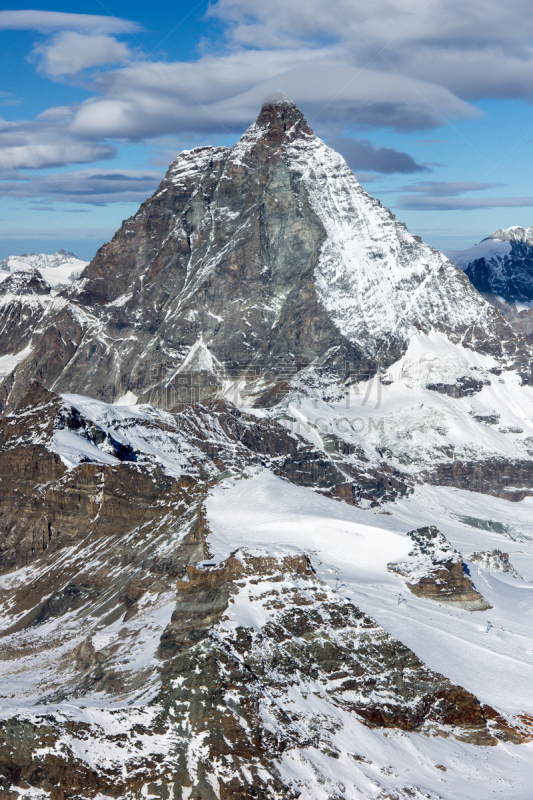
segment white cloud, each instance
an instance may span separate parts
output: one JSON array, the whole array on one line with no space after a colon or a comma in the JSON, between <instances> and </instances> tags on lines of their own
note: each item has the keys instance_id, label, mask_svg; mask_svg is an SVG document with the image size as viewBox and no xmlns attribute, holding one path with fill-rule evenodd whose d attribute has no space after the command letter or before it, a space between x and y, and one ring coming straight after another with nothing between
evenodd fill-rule
<instances>
[{"instance_id":1,"label":"white cloud","mask_svg":"<svg viewBox=\"0 0 533 800\"><path fill-rule=\"evenodd\" d=\"M436 181L419 181L415 183L401 188L400 191L422 194L432 196L455 197L461 194L474 191L483 191L499 187L505 184L486 183L470 181L458 181L454 182Z\"/></svg>"},{"instance_id":2,"label":"white cloud","mask_svg":"<svg viewBox=\"0 0 533 800\"><path fill-rule=\"evenodd\" d=\"M35 46L32 55L39 63L39 70L46 73L52 77L75 74L85 69L124 62L128 60L130 54L128 46L115 38L104 34L88 34L71 31L63 31L58 33L46 42Z\"/></svg>"},{"instance_id":3,"label":"white cloud","mask_svg":"<svg viewBox=\"0 0 533 800\"><path fill-rule=\"evenodd\" d=\"M56 108L57 120L47 119L45 114L33 121L10 122L0 119L0 169L38 169L78 163L89 163L96 160L112 158L116 151L112 145L82 136L75 132L69 132L68 127L71 115L68 109L61 109L62 115Z\"/></svg>"},{"instance_id":4,"label":"white cloud","mask_svg":"<svg viewBox=\"0 0 533 800\"><path fill-rule=\"evenodd\" d=\"M256 117L265 98L275 91L283 90L299 105L318 134L329 138L341 134L348 128L384 126L401 130L426 129L441 125L448 119L470 118L480 112L438 85L376 70L353 68L333 59L327 51L242 51L221 56L206 56L196 62L180 63L137 62L129 66L97 73L93 82L94 96L81 104L47 109L36 120L0 124L0 168L52 167L112 157L114 150L107 140L111 138L134 141L158 138L169 135L199 139L241 134ZM41 47L46 63L42 66L57 76L68 70L72 73L93 64L126 54L118 41L66 32ZM101 50L91 46L94 38L99 42L104 39Z\"/></svg>"},{"instance_id":5,"label":"white cloud","mask_svg":"<svg viewBox=\"0 0 533 800\"><path fill-rule=\"evenodd\" d=\"M529 207L533 205L533 197L460 197L459 195L469 195L473 192L487 191L503 185L477 182L444 182L422 181L408 186L402 187L401 191L406 191L411 194L402 195L395 204L396 208L415 210L469 210L504 207Z\"/></svg>"},{"instance_id":6,"label":"white cloud","mask_svg":"<svg viewBox=\"0 0 533 800\"><path fill-rule=\"evenodd\" d=\"M8 168L84 163L114 155L109 138L136 141L172 136L200 140L239 134L254 120L266 95L282 90L300 106L319 136L339 138L374 127L388 127L400 131L427 130L481 113L467 101L486 96L533 97L533 11L527 0L471 0L467 3L449 0L335 0L334 4L318 0L217 0L208 13L219 18L226 31L226 46L193 62L138 61L118 68L99 70L92 80L93 96L81 104L52 108L33 121L0 125L0 166ZM54 34L34 49L42 72L56 78L130 60L127 46L111 35L134 30L140 26L133 22L104 16L26 10L0 12L0 28L30 28ZM404 201L422 204L430 197L452 196L408 191L419 196ZM421 166L404 160L404 170ZM378 157L367 149L366 157Z\"/></svg>"},{"instance_id":7,"label":"white cloud","mask_svg":"<svg viewBox=\"0 0 533 800\"><path fill-rule=\"evenodd\" d=\"M416 210L421 211L436 210L440 211L451 210L473 210L491 208L505 207L510 208L529 207L533 206L533 197L484 197L486 198L454 197L408 196L406 195L399 198L398 202L394 204L394 207L406 210Z\"/></svg>"},{"instance_id":8,"label":"white cloud","mask_svg":"<svg viewBox=\"0 0 533 800\"><path fill-rule=\"evenodd\" d=\"M104 33L126 33L139 30L141 26L137 23L132 21L110 16L82 14L36 10L0 11L0 30L29 30L50 31L54 30L93 31Z\"/></svg>"},{"instance_id":9,"label":"white cloud","mask_svg":"<svg viewBox=\"0 0 533 800\"><path fill-rule=\"evenodd\" d=\"M270 0L219 0L210 7L209 14L217 18L225 25L229 45L277 49L303 47L311 50L323 46L325 41L352 66L369 66L393 73L398 70L402 74L440 84L464 99L476 99L484 97L533 97L533 14L529 0L468 0L467 4L460 0L382 0L337 0L333 3L325 3L321 0Z\"/></svg>"},{"instance_id":10,"label":"white cloud","mask_svg":"<svg viewBox=\"0 0 533 800\"><path fill-rule=\"evenodd\" d=\"M283 91L302 109L311 124L322 134L341 132L345 127L382 126L404 131L426 129L445 124L447 120L474 117L478 111L440 86L416 79L409 79L375 70L363 70L330 61L303 63L303 56L275 58L271 53L244 52L236 55L204 58L193 64L165 64L143 63L130 70L116 70L99 74L95 85L106 99L92 98L82 104L76 112L73 124L84 136L138 139L173 133L205 131L225 134L242 132L255 118L265 98L275 91Z\"/></svg>"},{"instance_id":11,"label":"white cloud","mask_svg":"<svg viewBox=\"0 0 533 800\"><path fill-rule=\"evenodd\" d=\"M28 198L45 197L51 200L79 204L105 205L111 202L142 202L155 191L163 177L162 172L151 170L121 170L86 169L47 175L27 175L23 174L0 176L0 196L8 196L16 198Z\"/></svg>"},{"instance_id":12,"label":"white cloud","mask_svg":"<svg viewBox=\"0 0 533 800\"><path fill-rule=\"evenodd\" d=\"M333 38L346 43L390 48L392 53L397 48L415 43L431 46L449 45L466 47L508 42L513 48L519 43L530 44L533 27L530 3L526 0L509 0L504 4L499 0L469 0L468 4L460 0L391 0L336 0L334 5L318 0L308 0L304 5L298 0L270 0L269 4L261 0L219 0L210 7L208 14L226 24L229 41L259 47L282 47L305 43L311 45Z\"/></svg>"},{"instance_id":13,"label":"white cloud","mask_svg":"<svg viewBox=\"0 0 533 800\"><path fill-rule=\"evenodd\" d=\"M352 170L370 170L384 174L426 172L431 171L427 165L418 163L408 154L391 148L379 147L368 141L351 138L337 137L328 142L329 146L341 153Z\"/></svg>"}]
</instances>

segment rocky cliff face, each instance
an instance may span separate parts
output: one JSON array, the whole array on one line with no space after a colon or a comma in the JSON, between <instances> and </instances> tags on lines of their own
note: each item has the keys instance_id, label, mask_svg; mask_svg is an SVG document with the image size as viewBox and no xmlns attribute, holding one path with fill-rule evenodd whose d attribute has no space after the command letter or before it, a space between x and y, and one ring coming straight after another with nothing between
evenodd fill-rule
<instances>
[{"instance_id":1,"label":"rocky cliff face","mask_svg":"<svg viewBox=\"0 0 533 800\"><path fill-rule=\"evenodd\" d=\"M147 406L111 406L77 395L59 396L34 384L17 411L3 418L0 434L1 549L2 603L0 778L5 798L141 798L251 798L352 797L356 787L370 798L368 780L384 792L393 788L403 756L387 771L361 731L390 731L457 739L465 747L527 742L530 736L529 717L503 713L429 667L370 616L317 575L310 558L302 553L288 555L252 545L213 562L219 544L212 537L203 504L210 491L228 476L244 482L262 469L306 491L343 499L347 465L336 450L321 451L269 418L247 415L221 402L192 406L174 416ZM408 534L409 564L394 565L415 595L471 609L489 608L465 574L461 557L433 527ZM405 799L419 789L405 777Z\"/></svg>"},{"instance_id":2,"label":"rocky cliff face","mask_svg":"<svg viewBox=\"0 0 533 800\"><path fill-rule=\"evenodd\" d=\"M450 352L424 376L424 388L460 400L476 396L470 408L464 402L429 413L433 400L415 412L416 425L438 431L423 468L427 480L461 486L473 474L480 490L505 494L505 486L523 485L531 460L521 420L500 428L510 434L523 433L512 456L510 442L486 440L470 428L469 415L481 419L477 406L500 372L506 382L530 381L530 347L473 288L460 269L415 237L359 185L341 157L315 137L301 113L286 97L275 97L266 102L256 122L233 148L202 148L181 154L171 166L159 189L102 249L73 286L56 295L36 273L19 273L0 285L0 352L11 358L0 364L0 405L5 413L19 405L33 378L54 391L85 394L111 403L127 396L173 412L215 398L271 410L271 416L300 422L287 401L311 397L312 409L305 421L325 449L337 441L341 450L352 449L346 486L335 491L356 501L395 497L411 480L403 474L420 461L421 448L408 448L402 420L397 436L368 437L364 448L358 438L329 429L317 432L315 420L332 418L319 412L320 402L336 402L335 419L344 418L341 406L357 395L365 395L371 381L390 386L393 365L411 360L412 344L439 336ZM448 416L461 417L463 445L438 438L456 426ZM498 475L504 475L503 486L494 485ZM421 353L418 370L427 360Z\"/></svg>"},{"instance_id":3,"label":"rocky cliff face","mask_svg":"<svg viewBox=\"0 0 533 800\"><path fill-rule=\"evenodd\" d=\"M498 296L507 302L529 303L533 298L532 280L533 274L533 228L526 229L516 226L506 229L500 229L473 247L465 251L456 251L450 254L457 266L463 269L479 292Z\"/></svg>"}]
</instances>

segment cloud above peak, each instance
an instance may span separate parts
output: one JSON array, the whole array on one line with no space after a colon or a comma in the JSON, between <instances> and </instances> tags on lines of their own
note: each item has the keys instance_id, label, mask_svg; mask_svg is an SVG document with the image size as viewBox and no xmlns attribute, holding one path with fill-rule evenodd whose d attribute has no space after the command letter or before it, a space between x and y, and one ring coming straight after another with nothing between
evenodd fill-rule
<instances>
[{"instance_id":1,"label":"cloud above peak","mask_svg":"<svg viewBox=\"0 0 533 800\"><path fill-rule=\"evenodd\" d=\"M401 131L422 130L446 124L447 120L471 118L479 115L478 110L437 85L369 69L361 70L340 63L319 61L316 53L312 59L307 53L281 53L244 51L224 56L209 56L192 63L138 63L134 67L102 72L95 78L94 87L105 99L94 97L82 103L75 113L75 129L87 136L114 137L135 140L174 133L242 133L256 117L265 98L275 92L283 91L297 104L319 135L338 134L347 128L386 127Z\"/></svg>"},{"instance_id":2,"label":"cloud above peak","mask_svg":"<svg viewBox=\"0 0 533 800\"><path fill-rule=\"evenodd\" d=\"M208 14L225 26L228 46L278 49L319 48L327 42L330 49L352 66L376 68L388 72L425 80L445 87L463 99L472 100L488 97L516 97L533 98L533 16L530 3L525 0L470 0L466 3L455 0L381 0L336 0L333 4L319 0L268 0L218 0L210 6Z\"/></svg>"},{"instance_id":3,"label":"cloud above peak","mask_svg":"<svg viewBox=\"0 0 533 800\"><path fill-rule=\"evenodd\" d=\"M105 34L81 33L74 31L61 31L45 42L34 46L32 53L32 59L38 61L38 69L52 77L76 74L84 70L105 65L127 62L130 57L130 51L127 45L113 37Z\"/></svg>"}]
</instances>

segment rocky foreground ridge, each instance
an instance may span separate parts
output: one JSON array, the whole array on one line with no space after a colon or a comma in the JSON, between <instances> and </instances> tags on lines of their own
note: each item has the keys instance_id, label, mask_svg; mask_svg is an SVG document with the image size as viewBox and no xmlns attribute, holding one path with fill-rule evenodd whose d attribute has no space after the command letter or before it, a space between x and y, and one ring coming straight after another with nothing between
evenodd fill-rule
<instances>
[{"instance_id":1,"label":"rocky foreground ridge","mask_svg":"<svg viewBox=\"0 0 533 800\"><path fill-rule=\"evenodd\" d=\"M316 138L298 109L286 97L273 97L234 148L201 148L180 154L155 192L68 288L51 287L37 268L11 273L0 285L0 642L0 797L75 800L114 798L176 800L413 798L484 800L489 791L507 799L528 776L532 720L527 688L530 663L529 499L533 494L533 399L530 345L445 256L421 242L359 185L341 157Z\"/></svg>"},{"instance_id":2,"label":"rocky foreground ridge","mask_svg":"<svg viewBox=\"0 0 533 800\"><path fill-rule=\"evenodd\" d=\"M194 406L174 418L147 407L129 410L82 403L78 396L62 398L34 385L16 413L5 417L0 444L3 607L4 621L0 666L4 686L14 686L2 699L4 719L0 726L0 775L3 796L13 798L29 792L44 797L186 797L301 797L306 785L286 779L285 771L316 751L325 762L348 758L362 773L375 771L370 760L348 747L343 735L353 724L448 737L482 747L530 740L528 716L507 717L424 665L416 655L318 577L308 557L241 550L210 566L209 526L202 507L209 490L226 475L266 466L289 481L325 492L336 480L334 465L271 421L254 422L220 406ZM332 796L342 796L334 768L309 767ZM15 700L27 707L11 717L6 711Z\"/></svg>"}]
</instances>

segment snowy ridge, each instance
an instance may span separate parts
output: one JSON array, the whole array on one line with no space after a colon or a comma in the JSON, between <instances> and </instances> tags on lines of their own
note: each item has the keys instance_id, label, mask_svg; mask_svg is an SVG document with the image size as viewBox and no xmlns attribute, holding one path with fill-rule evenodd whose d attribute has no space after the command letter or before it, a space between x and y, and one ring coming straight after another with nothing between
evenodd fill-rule
<instances>
[{"instance_id":1,"label":"snowy ridge","mask_svg":"<svg viewBox=\"0 0 533 800\"><path fill-rule=\"evenodd\" d=\"M0 357L0 377L8 374L22 361L32 352L32 347L27 345L24 349L17 353L12 355L8 355Z\"/></svg>"},{"instance_id":2,"label":"snowy ridge","mask_svg":"<svg viewBox=\"0 0 533 800\"><path fill-rule=\"evenodd\" d=\"M342 157L316 137L300 138L286 146L290 167L301 175L309 193L311 204L327 231L328 238L323 247L315 278L320 299L342 334L352 341L363 345L369 355L376 356L389 337L397 337L405 343L418 330L429 331L431 327L446 331L453 340L459 340L469 328L481 326L487 339L494 338L491 307L460 278L460 274L444 255L418 240L392 214L362 188Z\"/></svg>"},{"instance_id":3,"label":"snowy ridge","mask_svg":"<svg viewBox=\"0 0 533 800\"><path fill-rule=\"evenodd\" d=\"M10 273L32 269L38 269L46 282L53 286L70 283L77 279L89 262L78 259L72 252L67 253L62 249L53 254L25 254L18 256L9 256L0 262L0 281L5 279Z\"/></svg>"},{"instance_id":4,"label":"snowy ridge","mask_svg":"<svg viewBox=\"0 0 533 800\"><path fill-rule=\"evenodd\" d=\"M209 166L211 161L218 161L224 158L230 150L226 147L218 147L204 146L189 151L183 150L170 166L167 175L170 182L177 186L187 186L187 181L193 178L199 182L205 171Z\"/></svg>"},{"instance_id":5,"label":"snowy ridge","mask_svg":"<svg viewBox=\"0 0 533 800\"><path fill-rule=\"evenodd\" d=\"M487 260L494 260L499 266L503 258L511 253L511 240L500 240L494 235L483 240L479 243L468 249L463 251L447 251L447 255L460 269L465 270L471 262L483 258Z\"/></svg>"},{"instance_id":6,"label":"snowy ridge","mask_svg":"<svg viewBox=\"0 0 533 800\"><path fill-rule=\"evenodd\" d=\"M506 229L499 229L488 237L489 240L510 241L521 241L529 244L533 244L533 226L529 228L524 228L520 226L513 226Z\"/></svg>"},{"instance_id":7,"label":"snowy ridge","mask_svg":"<svg viewBox=\"0 0 533 800\"><path fill-rule=\"evenodd\" d=\"M268 412L292 430L321 447L328 436L334 436L361 450L375 464L385 459L404 473L419 476L420 468L429 471L441 465L463 460L484 462L490 459L533 461L533 387L523 385L520 376L512 370L502 372L496 359L455 343L443 334L433 331L428 334L420 332L413 336L404 355L381 376L365 382L356 382L336 393L330 390L329 383L319 378L311 386L299 375L293 380L291 390L277 407ZM474 387L471 394L453 396L453 391L470 381Z\"/></svg>"},{"instance_id":8,"label":"snowy ridge","mask_svg":"<svg viewBox=\"0 0 533 800\"><path fill-rule=\"evenodd\" d=\"M0 663L0 716L16 727L10 757L25 760L30 733L32 766L59 764L49 784L82 799L187 800L255 795L283 800L528 800L533 776L533 536L533 395L525 346L517 341L500 317L447 258L423 243L362 189L342 158L315 137L294 105L276 95L234 148L201 148L179 154L158 191L122 229L70 291L53 298L35 283L17 297L12 275L0 307L19 321L19 334L0 360L0 373L27 375L35 363L48 389L32 384L24 406L14 403L1 432L3 523L11 538L1 551L0 610L6 631ZM492 259L528 246L527 233L511 229L482 243ZM154 381L171 388L175 380L188 390L176 404L155 401ZM20 800L49 800L48 788L25 787L17 778ZM246 373L232 359L258 375L255 388L238 391ZM344 369L343 352L364 366ZM299 371L277 380L288 361ZM465 600L432 590L444 584ZM38 738L47 725L53 745Z\"/></svg>"},{"instance_id":9,"label":"snowy ridge","mask_svg":"<svg viewBox=\"0 0 533 800\"><path fill-rule=\"evenodd\" d=\"M227 479L212 490L206 505L211 534L208 540L216 562L228 557L235 547L284 555L308 554L320 578L379 622L384 628L414 650L430 668L442 673L486 702L510 714L532 711L528 677L533 666L533 628L528 609L533 607L533 544L527 526L533 500L517 504L464 491L420 486L413 495L387 506L388 515L347 506L283 481L266 471L244 480ZM519 542L513 542L513 561L519 565L525 581L501 573L495 575L471 562L472 577L493 608L473 613L412 595L406 597L403 577L388 570L390 561L405 561L414 544L407 532L437 518L448 543L442 556L485 544L500 543L503 535L475 527L476 521L509 519L525 532ZM488 619L494 625L492 635L485 635Z\"/></svg>"},{"instance_id":10,"label":"snowy ridge","mask_svg":"<svg viewBox=\"0 0 533 800\"><path fill-rule=\"evenodd\" d=\"M196 471L193 465L203 461L203 454L187 441L186 437L179 431L172 416L149 405L112 405L78 395L62 395L64 401L78 411L81 415L107 434L108 439L97 445L79 431L63 428L55 431L50 448L59 455L67 466L72 467L86 460L117 465L121 460L113 454L117 443L132 454L129 460L143 462L149 461L160 464L166 474L176 478Z\"/></svg>"},{"instance_id":11,"label":"snowy ridge","mask_svg":"<svg viewBox=\"0 0 533 800\"><path fill-rule=\"evenodd\" d=\"M517 226L499 230L467 250L448 253L449 257L466 273L478 291L489 295L495 295L497 299L492 301L512 323L518 321L515 317L517 312L530 308L533 304L533 227L527 229Z\"/></svg>"}]
</instances>

